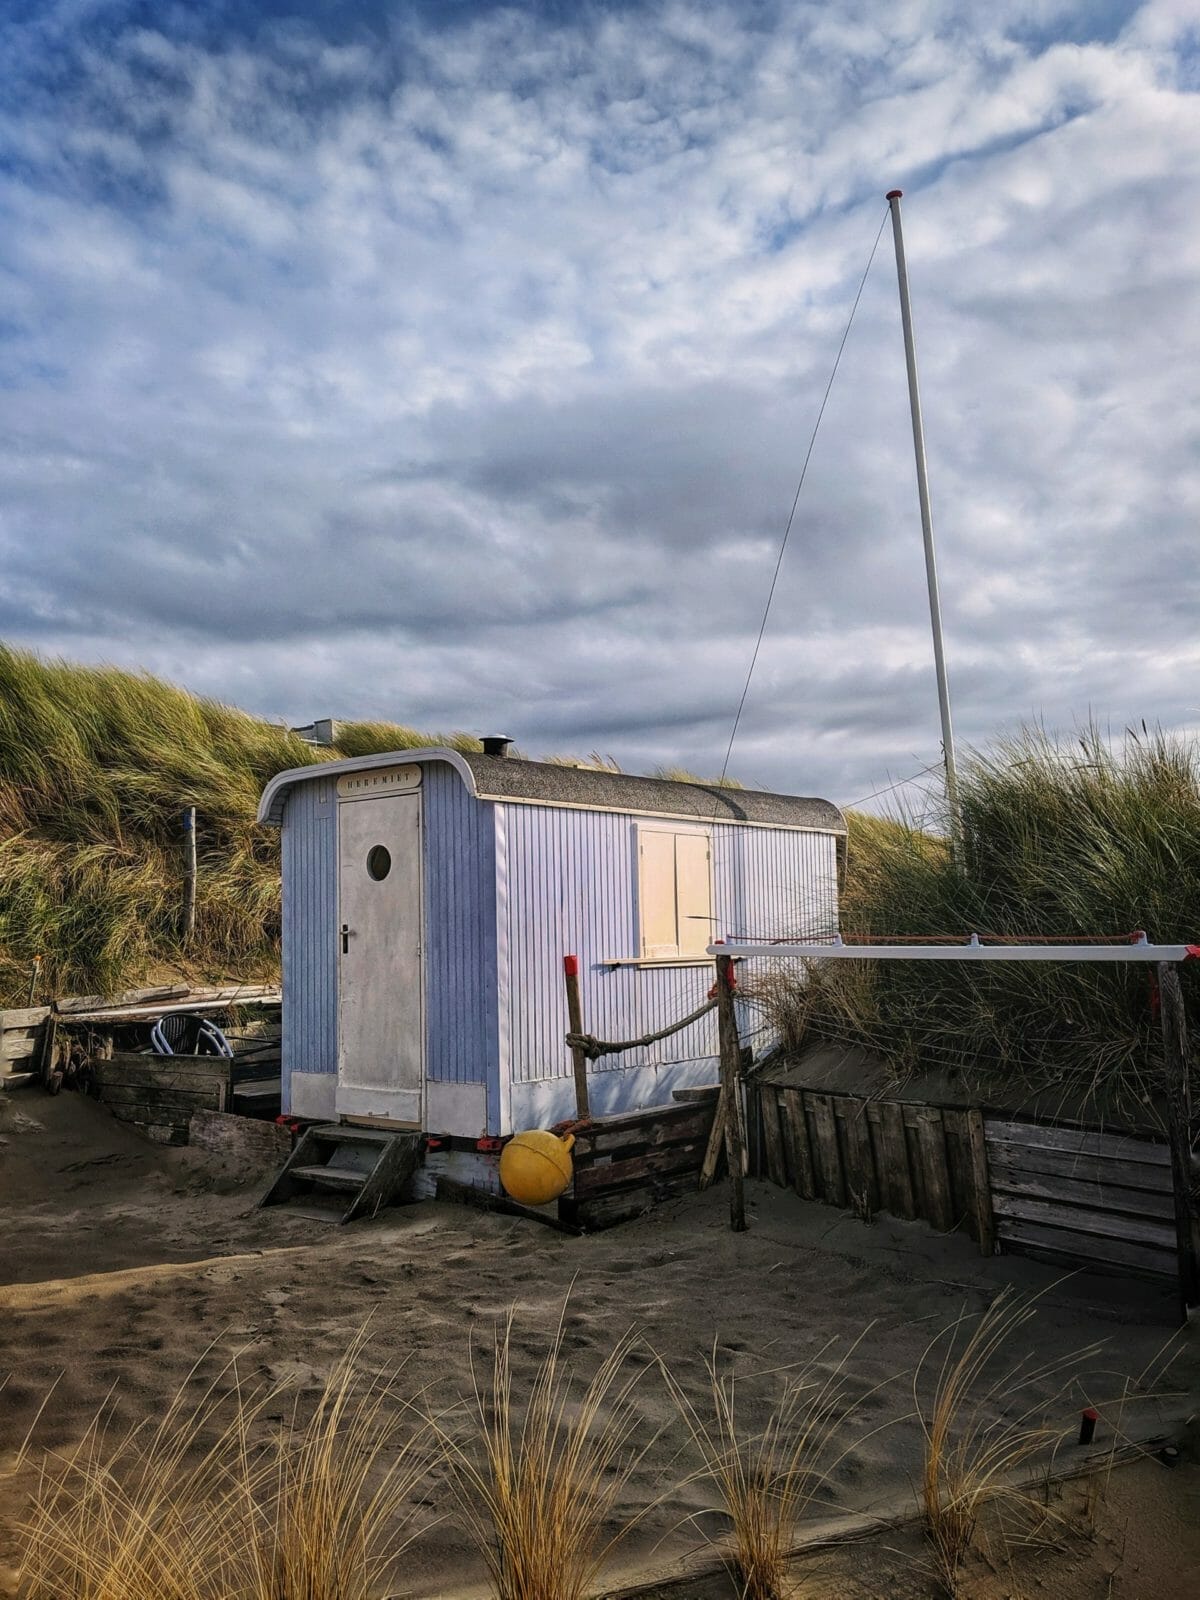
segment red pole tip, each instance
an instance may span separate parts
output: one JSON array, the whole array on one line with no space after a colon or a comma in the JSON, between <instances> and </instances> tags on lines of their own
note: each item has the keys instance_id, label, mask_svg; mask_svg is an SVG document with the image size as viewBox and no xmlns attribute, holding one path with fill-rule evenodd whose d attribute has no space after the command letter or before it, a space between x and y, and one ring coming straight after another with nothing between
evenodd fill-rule
<instances>
[{"instance_id":1,"label":"red pole tip","mask_svg":"<svg viewBox=\"0 0 1200 1600\"><path fill-rule=\"evenodd\" d=\"M903 191L899 189L895 189L888 192L885 198L889 201L903 197Z\"/></svg>"},{"instance_id":2,"label":"red pole tip","mask_svg":"<svg viewBox=\"0 0 1200 1600\"><path fill-rule=\"evenodd\" d=\"M577 955L570 954L563 957L564 972L566 976L571 977L578 976L579 970L579 965Z\"/></svg>"}]
</instances>

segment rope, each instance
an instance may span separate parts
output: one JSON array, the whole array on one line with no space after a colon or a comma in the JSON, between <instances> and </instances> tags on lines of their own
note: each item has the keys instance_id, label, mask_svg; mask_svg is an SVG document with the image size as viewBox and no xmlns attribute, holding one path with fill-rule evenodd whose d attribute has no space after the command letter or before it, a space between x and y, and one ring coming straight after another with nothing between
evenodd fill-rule
<instances>
[{"instance_id":1,"label":"rope","mask_svg":"<svg viewBox=\"0 0 1200 1600\"><path fill-rule=\"evenodd\" d=\"M752 656L734 719L718 785L723 784L728 772L728 767L751 682L763 641L769 615L801 493L812 456L817 436L876 251L890 212L890 206L884 213L854 299L810 437L791 508L786 524Z\"/></svg>"},{"instance_id":2,"label":"rope","mask_svg":"<svg viewBox=\"0 0 1200 1600\"><path fill-rule=\"evenodd\" d=\"M566 1042L571 1049L579 1048L590 1061L604 1055L622 1053L631 1049L647 1046L680 1031L701 1019L716 1007L717 1001L712 998L682 1020L636 1039L620 1041L605 1041L585 1033L567 1033Z\"/></svg>"}]
</instances>

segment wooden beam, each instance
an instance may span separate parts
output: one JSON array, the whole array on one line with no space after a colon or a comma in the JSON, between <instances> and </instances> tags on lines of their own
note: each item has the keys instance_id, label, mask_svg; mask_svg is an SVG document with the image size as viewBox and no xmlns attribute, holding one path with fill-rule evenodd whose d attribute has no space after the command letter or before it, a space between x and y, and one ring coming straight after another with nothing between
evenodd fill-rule
<instances>
[{"instance_id":1,"label":"wooden beam","mask_svg":"<svg viewBox=\"0 0 1200 1600\"><path fill-rule=\"evenodd\" d=\"M1175 1225L1181 1319L1186 1323L1189 1309L1200 1303L1200 1199L1197 1194L1197 1178L1192 1165L1192 1113L1190 1087L1190 1056L1185 1008L1178 971L1174 964L1163 962L1158 969L1164 1051L1166 1107L1175 1211Z\"/></svg>"},{"instance_id":2,"label":"wooden beam","mask_svg":"<svg viewBox=\"0 0 1200 1600\"><path fill-rule=\"evenodd\" d=\"M578 956L565 954L563 961L569 1028L571 1034L583 1034L583 1025L578 970ZM577 1120L586 1121L590 1115L589 1096L587 1078L587 1058L581 1046L571 1045Z\"/></svg>"},{"instance_id":3,"label":"wooden beam","mask_svg":"<svg viewBox=\"0 0 1200 1600\"><path fill-rule=\"evenodd\" d=\"M809 1201L817 1198L817 1192L813 1160L804 1108L802 1091L798 1089L784 1089L781 1094L788 1147L790 1154L793 1186L798 1194Z\"/></svg>"},{"instance_id":4,"label":"wooden beam","mask_svg":"<svg viewBox=\"0 0 1200 1600\"><path fill-rule=\"evenodd\" d=\"M982 1115L978 1109L971 1108L966 1111L966 1126L974 1192L974 1208L980 1254L987 1256L994 1254L997 1247L991 1190L991 1178Z\"/></svg>"},{"instance_id":5,"label":"wooden beam","mask_svg":"<svg viewBox=\"0 0 1200 1600\"><path fill-rule=\"evenodd\" d=\"M780 1111L777 1088L770 1084L761 1084L759 1090L764 1139L766 1174L770 1181L780 1187L786 1187L788 1180L780 1122Z\"/></svg>"},{"instance_id":6,"label":"wooden beam","mask_svg":"<svg viewBox=\"0 0 1200 1600\"><path fill-rule=\"evenodd\" d=\"M725 1120L725 1111L726 1103L723 1089L718 1094L704 1158L699 1177L698 1187L702 1190L710 1186L716 1176L726 1137Z\"/></svg>"},{"instance_id":7,"label":"wooden beam","mask_svg":"<svg viewBox=\"0 0 1200 1600\"><path fill-rule=\"evenodd\" d=\"M821 1196L827 1203L843 1208L846 1203L845 1183L838 1141L836 1121L831 1098L827 1094L809 1093L805 1099L812 1116L817 1151Z\"/></svg>"},{"instance_id":8,"label":"wooden beam","mask_svg":"<svg viewBox=\"0 0 1200 1600\"><path fill-rule=\"evenodd\" d=\"M732 1231L739 1232L746 1230L743 1167L744 1134L739 1087L740 1047L733 997L733 964L729 957L718 954L716 961L721 1083L726 1106L725 1125L727 1162L731 1189L730 1222Z\"/></svg>"}]
</instances>

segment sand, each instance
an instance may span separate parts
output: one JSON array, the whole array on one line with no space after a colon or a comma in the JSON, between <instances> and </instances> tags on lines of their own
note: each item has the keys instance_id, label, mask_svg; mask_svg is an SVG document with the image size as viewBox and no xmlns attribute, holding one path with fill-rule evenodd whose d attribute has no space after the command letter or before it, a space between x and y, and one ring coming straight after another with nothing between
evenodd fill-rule
<instances>
[{"instance_id":1,"label":"sand","mask_svg":"<svg viewBox=\"0 0 1200 1600\"><path fill-rule=\"evenodd\" d=\"M1003 1286L1041 1297L1028 1344L1041 1361L1101 1342L1068 1395L1042 1385L1050 1415L1069 1432L1085 1402L1101 1408L1100 1449L1114 1441L1178 1435L1200 1394L1195 1331L1177 1334L1171 1295L1140 1285L1054 1271L1009 1257L982 1260L969 1239L881 1217L868 1225L764 1184L749 1185L751 1229L731 1235L723 1190L688 1196L622 1228L578 1240L525 1222L434 1202L392 1210L343 1230L253 1207L263 1176L224 1168L213 1158L144 1144L92 1101L25 1091L0 1098L0 1377L0 1474L7 1470L50 1385L57 1385L35 1432L35 1452L76 1441L111 1389L122 1420L156 1416L207 1348L211 1366L240 1348L245 1369L312 1391L368 1316L370 1361L384 1366L407 1360L404 1379L448 1405L469 1387L471 1350L487 1352L496 1323L515 1305L518 1373L533 1371L568 1294L568 1352L586 1374L627 1326L642 1333L637 1401L645 1436L655 1438L625 1491L626 1512L659 1501L623 1546L607 1578L610 1589L673 1581L672 1594L730 1594L728 1580L711 1580L711 1491L700 1481L679 1485L694 1462L654 1360L660 1355L698 1402L707 1390L703 1358L714 1349L739 1372L749 1426L760 1424L781 1382L777 1371L818 1355L832 1363L868 1328L846 1367L857 1404L843 1425L853 1449L834 1475L821 1527L908 1516L921 1443L912 1411L911 1374L930 1340L963 1312L980 1312ZM1115 1473L1098 1529L1073 1516L1069 1555L1038 1550L981 1561L967 1592L985 1598L1022 1594L1200 1595L1193 1464L1171 1470L1150 1458L1133 1473ZM919 1537L900 1529L803 1562L806 1594L860 1596L932 1592ZM482 1593L482 1569L440 1474L415 1512L421 1532L405 1558L395 1592L416 1597ZM0 1593L13 1582L14 1540L3 1528L29 1486L28 1466L7 1483L0 1507ZM1070 1466L1084 1453L1069 1445L1058 1462ZM1114 1401L1132 1381L1132 1396L1118 1414Z\"/></svg>"}]
</instances>

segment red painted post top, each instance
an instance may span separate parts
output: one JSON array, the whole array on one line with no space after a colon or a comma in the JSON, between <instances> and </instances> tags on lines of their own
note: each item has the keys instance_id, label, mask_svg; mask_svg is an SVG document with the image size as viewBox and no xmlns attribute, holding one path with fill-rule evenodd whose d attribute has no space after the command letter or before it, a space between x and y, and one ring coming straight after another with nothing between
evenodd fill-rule
<instances>
[{"instance_id":1,"label":"red painted post top","mask_svg":"<svg viewBox=\"0 0 1200 1600\"><path fill-rule=\"evenodd\" d=\"M899 189L894 189L886 194L885 198L889 201L895 198L902 198L903 194L903 191Z\"/></svg>"},{"instance_id":2,"label":"red painted post top","mask_svg":"<svg viewBox=\"0 0 1200 1600\"><path fill-rule=\"evenodd\" d=\"M579 970L579 965L577 956L572 954L564 955L563 962L564 972L567 977L574 977L578 976Z\"/></svg>"}]
</instances>

